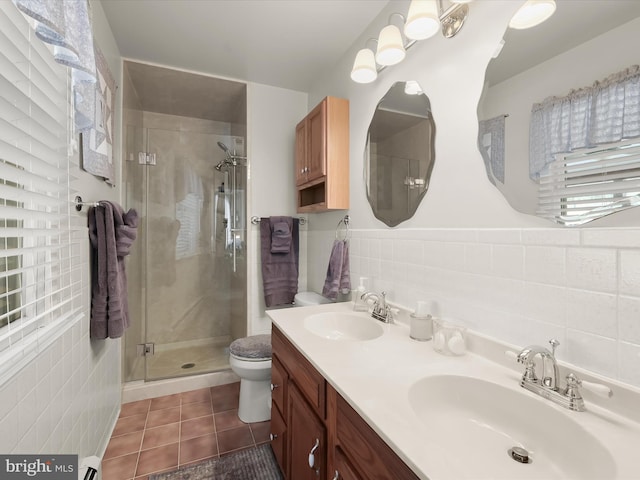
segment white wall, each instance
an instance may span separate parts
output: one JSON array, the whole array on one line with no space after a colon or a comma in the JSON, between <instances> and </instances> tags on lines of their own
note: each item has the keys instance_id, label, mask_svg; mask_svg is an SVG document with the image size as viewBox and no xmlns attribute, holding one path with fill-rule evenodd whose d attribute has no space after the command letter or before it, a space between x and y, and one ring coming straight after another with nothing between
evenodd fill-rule
<instances>
[{"instance_id":1,"label":"white wall","mask_svg":"<svg viewBox=\"0 0 640 480\"><path fill-rule=\"evenodd\" d=\"M119 412L121 380L120 340L90 341L89 336L90 275L89 268L89 244L85 209L73 219L74 234L84 240L81 256L83 294L81 303L85 317L0 388L0 453L60 453L79 454L80 458L91 455L102 455L110 437L112 428ZM94 0L92 10L96 41L103 52L118 84L121 76L120 56L100 3ZM88 202L101 199L119 201L119 188L113 189L100 180L84 172L73 172L79 178L72 185ZM119 163L120 139L118 134L113 150ZM120 115L117 111L115 132L120 132ZM120 105L119 91L115 105Z\"/></svg>"},{"instance_id":2,"label":"white wall","mask_svg":"<svg viewBox=\"0 0 640 480\"><path fill-rule=\"evenodd\" d=\"M249 181L248 216L263 217L285 215L296 216L296 194L294 172L295 125L307 114L307 94L300 92L252 83L248 89L248 137ZM260 262L260 245L259 226L248 223L249 233L247 237L249 241L248 279L250 279L248 301L248 334L269 333L271 326L269 318L265 314L265 309ZM306 289L306 229L302 226L300 237L300 262L299 289Z\"/></svg>"},{"instance_id":3,"label":"white wall","mask_svg":"<svg viewBox=\"0 0 640 480\"><path fill-rule=\"evenodd\" d=\"M371 278L374 290L387 290L391 299L412 308L417 300L431 300L434 314L452 318L476 330L516 344L543 343L554 336L560 337L559 357L596 372L640 386L640 335L637 325L640 303L640 229L593 229L561 229L546 221L516 212L489 181L476 146L477 128L476 109L483 85L485 69L506 28L507 22L522 2L487 0L470 4L470 15L462 31L453 40L437 36L413 46L402 63L384 70L372 85L357 85L348 78L355 53L386 24L390 12L406 13L408 2L392 1L330 73L318 80L310 93L310 105L329 94L350 99L351 151L350 212L354 235L351 247L351 275L355 285L360 274ZM374 218L367 201L362 177L364 144L368 125L378 101L395 81L417 80L431 100L436 127L436 159L429 190L413 218L392 230ZM336 224L345 212L313 215L310 224L308 278L310 288L321 289ZM615 215L609 218L613 225L638 226Z\"/></svg>"}]
</instances>

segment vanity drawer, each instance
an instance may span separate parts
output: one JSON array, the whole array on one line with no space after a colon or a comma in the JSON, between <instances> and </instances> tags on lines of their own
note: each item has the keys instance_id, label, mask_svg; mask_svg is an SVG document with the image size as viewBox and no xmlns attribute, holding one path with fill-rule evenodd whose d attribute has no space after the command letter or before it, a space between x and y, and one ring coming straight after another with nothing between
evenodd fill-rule
<instances>
[{"instance_id":1,"label":"vanity drawer","mask_svg":"<svg viewBox=\"0 0 640 480\"><path fill-rule=\"evenodd\" d=\"M370 480L417 480L418 478L409 468L343 398L338 394L337 399L336 432L337 444L341 450L350 462L350 469L357 471L361 477ZM336 462L339 462L339 455L336 455Z\"/></svg>"},{"instance_id":2,"label":"vanity drawer","mask_svg":"<svg viewBox=\"0 0 640 480\"><path fill-rule=\"evenodd\" d=\"M285 400L286 396L287 380L287 373L276 355L272 355L271 385L272 393L272 402L279 410L282 415L286 416L285 408L286 404Z\"/></svg>"},{"instance_id":3,"label":"vanity drawer","mask_svg":"<svg viewBox=\"0 0 640 480\"><path fill-rule=\"evenodd\" d=\"M274 355L278 358L284 368L288 373L290 382L294 382L300 391L320 418L324 421L326 414L325 408L326 400L326 384L325 380L322 376L311 364L284 336L274 324L272 331L272 346Z\"/></svg>"}]
</instances>

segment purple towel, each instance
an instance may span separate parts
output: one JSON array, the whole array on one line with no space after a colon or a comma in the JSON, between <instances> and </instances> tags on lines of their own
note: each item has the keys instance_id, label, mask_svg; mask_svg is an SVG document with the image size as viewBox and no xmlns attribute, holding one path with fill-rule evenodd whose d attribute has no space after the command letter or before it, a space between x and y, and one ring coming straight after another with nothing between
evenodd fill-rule
<instances>
[{"instance_id":1,"label":"purple towel","mask_svg":"<svg viewBox=\"0 0 640 480\"><path fill-rule=\"evenodd\" d=\"M297 292L298 284L299 240L299 220L291 217L273 217L269 218L262 218L260 223L262 277L265 302L267 307L292 303ZM288 253L271 253L273 232L272 225L280 222L288 223L291 234L291 247Z\"/></svg>"},{"instance_id":2,"label":"purple towel","mask_svg":"<svg viewBox=\"0 0 640 480\"><path fill-rule=\"evenodd\" d=\"M335 240L331 251L327 273L322 293L325 297L335 301L338 297L338 293L348 294L351 288L350 277L349 252L347 240Z\"/></svg>"},{"instance_id":3,"label":"purple towel","mask_svg":"<svg viewBox=\"0 0 640 480\"><path fill-rule=\"evenodd\" d=\"M88 213L89 235L91 243L91 257L92 293L90 331L90 336L95 339L118 338L122 336L125 330L129 326L127 286L124 257L129 254L137 233L138 216L136 211L132 209L125 213L119 205L113 202L101 201L99 206L90 208Z\"/></svg>"},{"instance_id":4,"label":"purple towel","mask_svg":"<svg viewBox=\"0 0 640 480\"><path fill-rule=\"evenodd\" d=\"M281 217L272 217L270 220L272 233L271 244L271 253L289 253L291 249L291 229L288 221L275 221L275 219L279 219Z\"/></svg>"}]
</instances>

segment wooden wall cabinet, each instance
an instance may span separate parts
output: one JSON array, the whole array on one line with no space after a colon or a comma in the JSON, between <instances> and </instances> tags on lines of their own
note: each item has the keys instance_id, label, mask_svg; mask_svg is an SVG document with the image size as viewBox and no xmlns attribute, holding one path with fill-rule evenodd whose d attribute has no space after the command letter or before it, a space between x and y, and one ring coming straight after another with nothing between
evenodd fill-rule
<instances>
[{"instance_id":1,"label":"wooden wall cabinet","mask_svg":"<svg viewBox=\"0 0 640 480\"><path fill-rule=\"evenodd\" d=\"M271 426L272 430L272 447L286 480L417 480L418 478L375 432L326 381L301 353L287 340L277 327L272 328L272 381L273 385ZM310 466L309 454L313 454L313 466Z\"/></svg>"},{"instance_id":2,"label":"wooden wall cabinet","mask_svg":"<svg viewBox=\"0 0 640 480\"><path fill-rule=\"evenodd\" d=\"M327 97L314 108L296 127L295 163L298 213L317 212L349 208L349 100L333 97Z\"/></svg>"}]
</instances>

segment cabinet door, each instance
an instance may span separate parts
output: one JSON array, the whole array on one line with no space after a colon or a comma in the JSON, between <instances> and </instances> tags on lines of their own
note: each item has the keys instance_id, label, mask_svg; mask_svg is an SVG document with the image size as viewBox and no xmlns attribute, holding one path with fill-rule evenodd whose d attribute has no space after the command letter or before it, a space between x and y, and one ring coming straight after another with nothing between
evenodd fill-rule
<instances>
[{"instance_id":1,"label":"cabinet door","mask_svg":"<svg viewBox=\"0 0 640 480\"><path fill-rule=\"evenodd\" d=\"M356 472L354 467L353 467L345 456L341 449L338 446L335 451L335 469L332 476L331 475L332 480L363 480L363 477L359 476Z\"/></svg>"},{"instance_id":2,"label":"cabinet door","mask_svg":"<svg viewBox=\"0 0 640 480\"><path fill-rule=\"evenodd\" d=\"M278 464L285 477L286 477L286 459L287 431L285 422L278 409L274 407L271 411L272 412L271 419L271 446Z\"/></svg>"},{"instance_id":3,"label":"cabinet door","mask_svg":"<svg viewBox=\"0 0 640 480\"><path fill-rule=\"evenodd\" d=\"M295 147L295 169L296 187L307 182L307 123L305 118L296 126Z\"/></svg>"},{"instance_id":4,"label":"cabinet door","mask_svg":"<svg viewBox=\"0 0 640 480\"><path fill-rule=\"evenodd\" d=\"M326 175L326 167L327 143L326 139L327 133L326 129L327 101L326 99L312 110L306 118L307 126L307 181L309 182Z\"/></svg>"},{"instance_id":5,"label":"cabinet door","mask_svg":"<svg viewBox=\"0 0 640 480\"><path fill-rule=\"evenodd\" d=\"M409 468L343 398L338 394L337 399L336 432L336 440L338 444L362 478L369 480L417 480L418 478Z\"/></svg>"},{"instance_id":6,"label":"cabinet door","mask_svg":"<svg viewBox=\"0 0 640 480\"><path fill-rule=\"evenodd\" d=\"M324 425L318 418L301 394L294 385L289 385L289 392L287 432L289 449L289 479L294 480L324 480L326 476L326 431Z\"/></svg>"},{"instance_id":7,"label":"cabinet door","mask_svg":"<svg viewBox=\"0 0 640 480\"><path fill-rule=\"evenodd\" d=\"M286 405L285 403L287 383L288 379L287 372L281 364L278 358L274 355L272 358L271 383L272 399L272 404L276 406L286 418Z\"/></svg>"}]
</instances>

